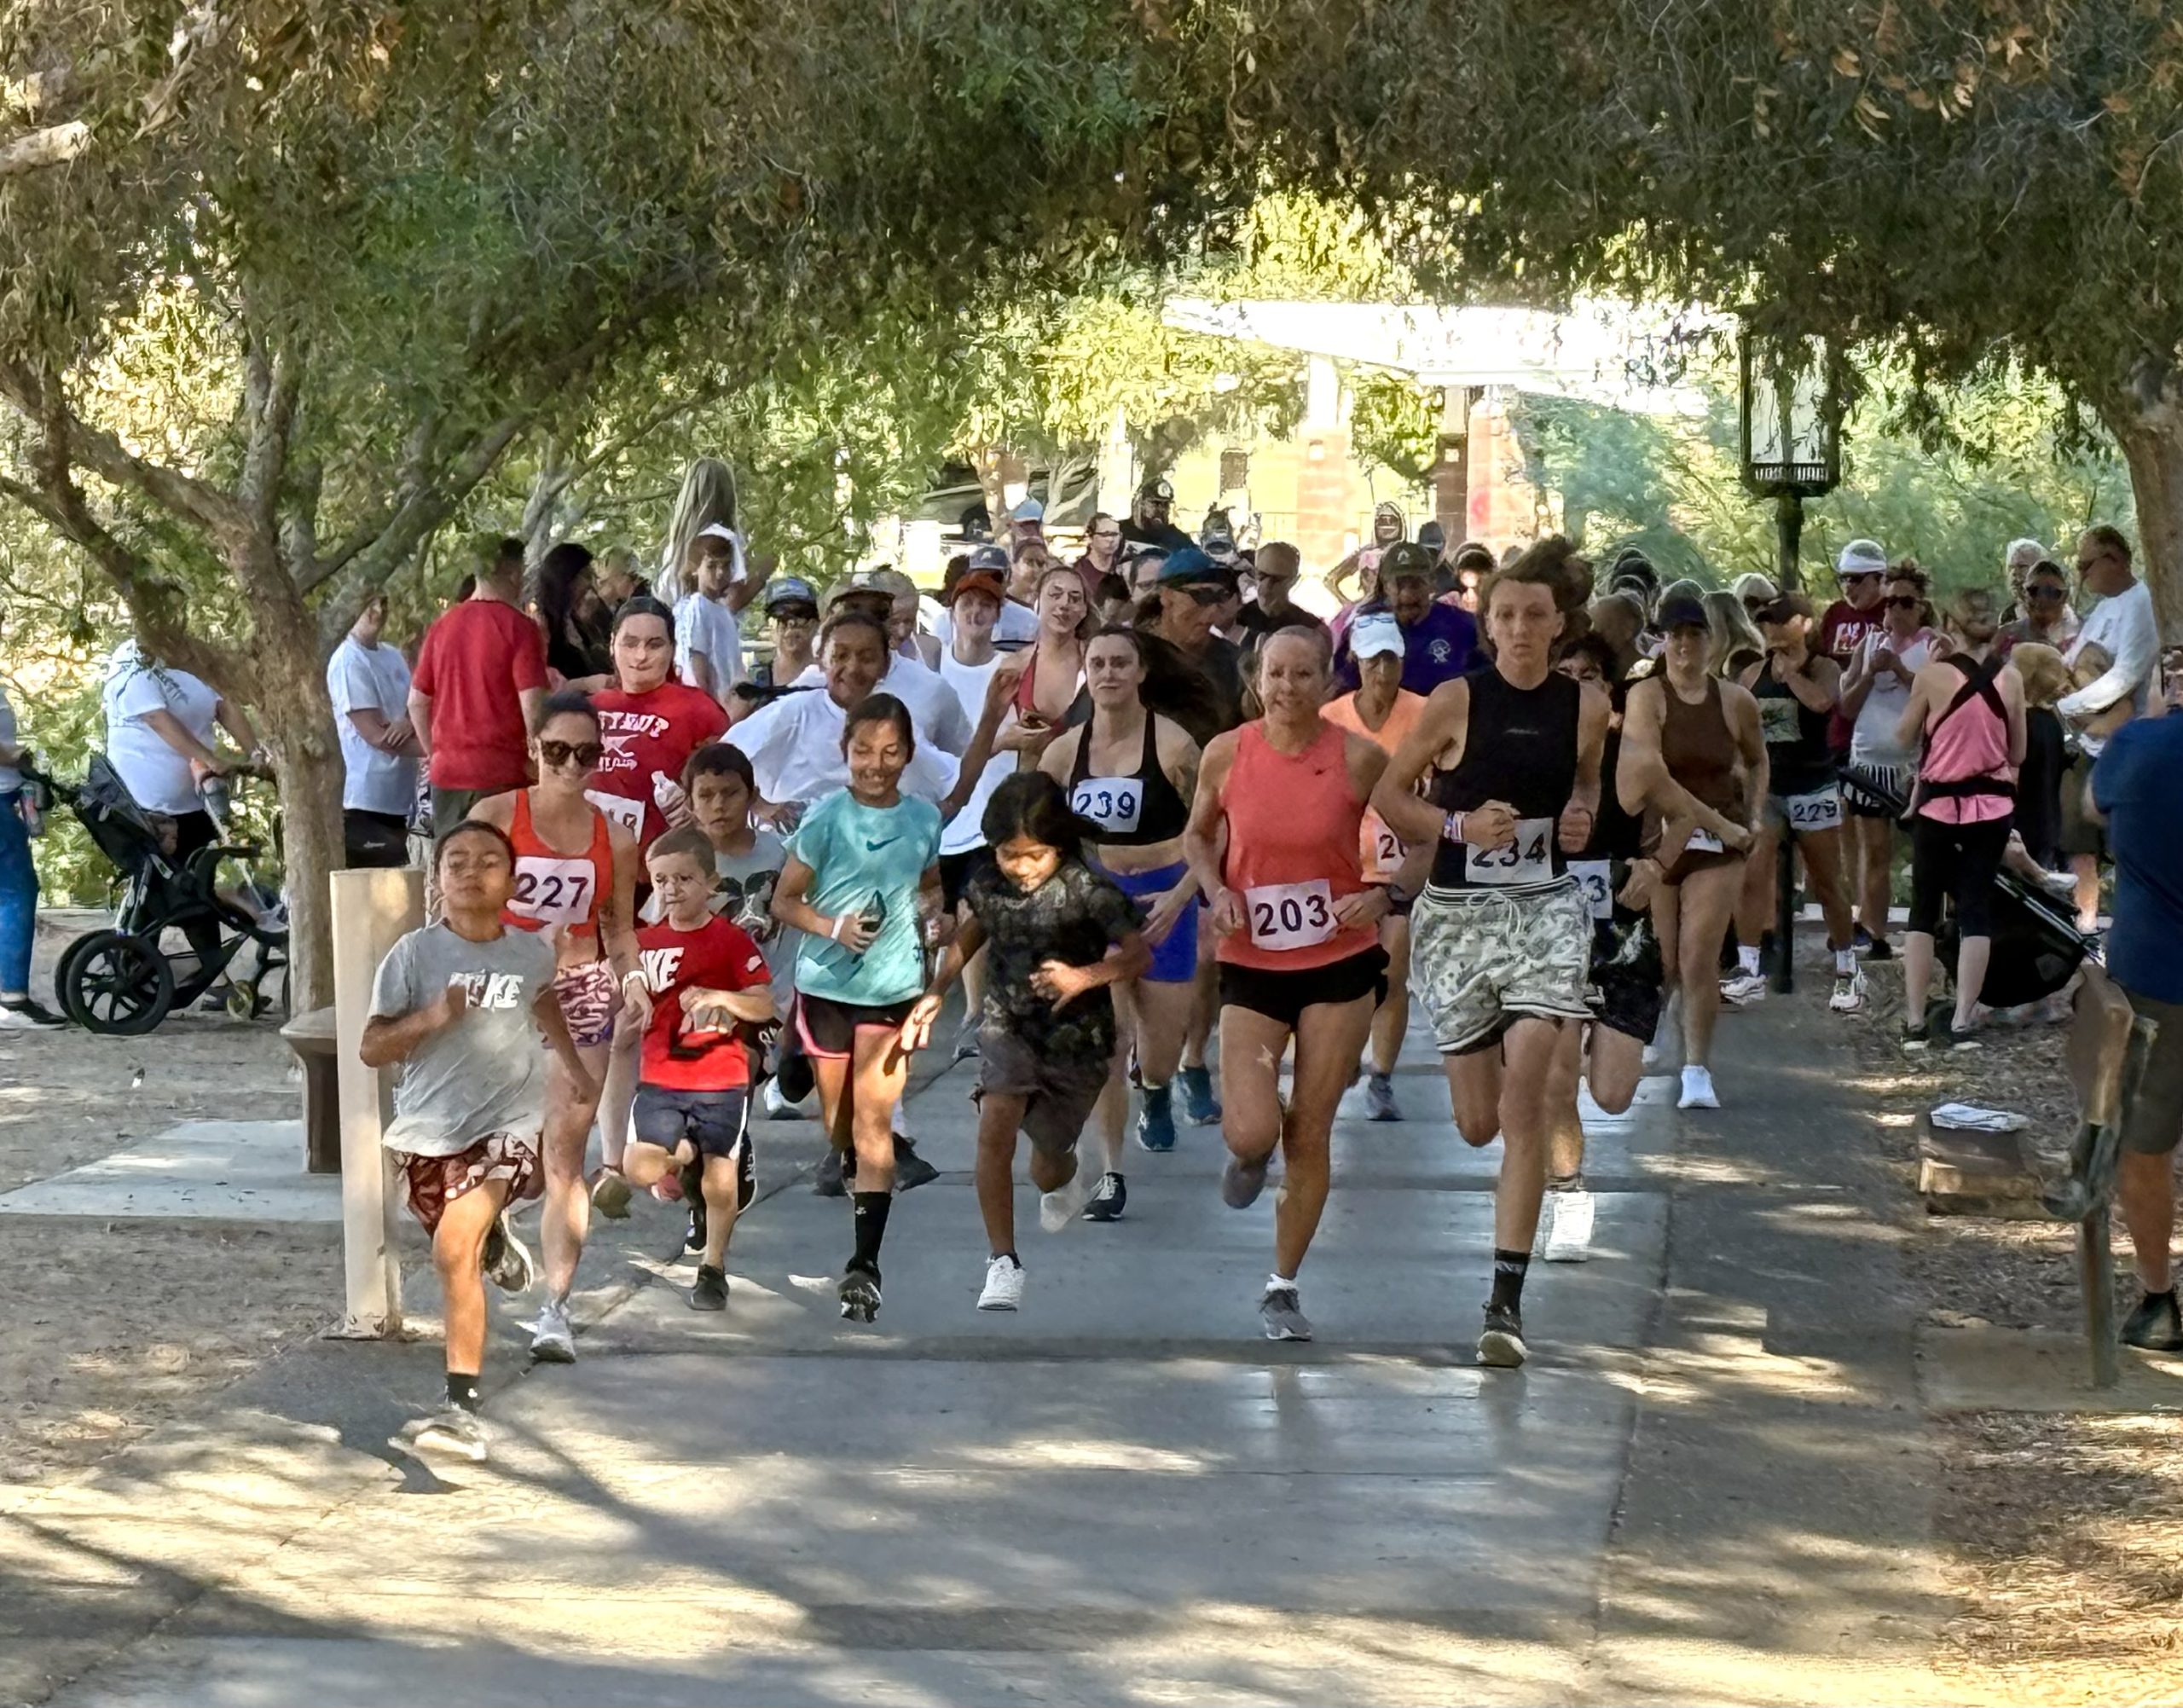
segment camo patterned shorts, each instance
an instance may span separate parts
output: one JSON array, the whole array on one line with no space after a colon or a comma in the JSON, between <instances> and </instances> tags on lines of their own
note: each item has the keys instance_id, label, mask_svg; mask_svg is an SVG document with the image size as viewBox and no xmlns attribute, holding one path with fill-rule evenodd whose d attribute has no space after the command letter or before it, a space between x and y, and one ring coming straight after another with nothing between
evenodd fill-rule
<instances>
[{"instance_id":1,"label":"camo patterned shorts","mask_svg":"<svg viewBox=\"0 0 2183 1708\"><path fill-rule=\"evenodd\" d=\"M1583 1020L1592 1017L1586 995L1594 935L1581 888L1572 879L1547 887L1516 891L1427 888L1413 909L1410 987L1431 1018L1437 1045L1444 1054L1466 1053L1494 1045L1517 1016Z\"/></svg>"}]
</instances>

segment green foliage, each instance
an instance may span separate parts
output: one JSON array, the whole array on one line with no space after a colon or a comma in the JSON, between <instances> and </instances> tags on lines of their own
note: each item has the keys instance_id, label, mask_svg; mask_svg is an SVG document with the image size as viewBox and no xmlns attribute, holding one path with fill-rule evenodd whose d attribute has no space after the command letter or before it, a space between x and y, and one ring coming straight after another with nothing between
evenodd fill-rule
<instances>
[{"instance_id":1,"label":"green foliage","mask_svg":"<svg viewBox=\"0 0 2183 1708\"><path fill-rule=\"evenodd\" d=\"M1439 412L1433 396L1420 387L1407 375L1363 369L1350 376L1353 404L1349 433L1352 450L1364 462L1386 467L1415 487L1427 480L1439 458Z\"/></svg>"}]
</instances>

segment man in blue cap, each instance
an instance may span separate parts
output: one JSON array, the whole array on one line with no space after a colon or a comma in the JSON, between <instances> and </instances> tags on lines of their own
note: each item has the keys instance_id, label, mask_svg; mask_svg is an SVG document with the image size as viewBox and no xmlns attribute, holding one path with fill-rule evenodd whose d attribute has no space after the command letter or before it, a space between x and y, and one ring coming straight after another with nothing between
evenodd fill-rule
<instances>
[{"instance_id":1,"label":"man in blue cap","mask_svg":"<svg viewBox=\"0 0 2183 1708\"><path fill-rule=\"evenodd\" d=\"M1235 570L1218 564L1193 545L1174 552L1165 560L1154 587L1158 607L1140 617L1137 626L1147 655L1146 705L1174 719L1202 747L1213 737L1243 722L1243 682L1241 649L1213 631L1223 605L1234 596L1239 582Z\"/></svg>"}]
</instances>

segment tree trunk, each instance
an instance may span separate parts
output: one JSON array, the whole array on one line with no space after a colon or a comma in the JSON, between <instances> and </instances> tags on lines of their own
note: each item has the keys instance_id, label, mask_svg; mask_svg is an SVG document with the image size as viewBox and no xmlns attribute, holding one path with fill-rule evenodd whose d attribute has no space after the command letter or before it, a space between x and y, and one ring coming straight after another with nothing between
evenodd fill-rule
<instances>
[{"instance_id":1,"label":"tree trunk","mask_svg":"<svg viewBox=\"0 0 2183 1708\"><path fill-rule=\"evenodd\" d=\"M2151 409L2127 408L2104 413L2122 449L2131 478L2140 546L2137 569L2151 588L2163 637L2171 643L2183 639L2183 409L2165 400Z\"/></svg>"},{"instance_id":2,"label":"tree trunk","mask_svg":"<svg viewBox=\"0 0 2183 1708\"><path fill-rule=\"evenodd\" d=\"M297 595L285 610L258 610L257 657L260 715L275 760L282 813L285 890L290 920L291 999L297 1014L333 1001L329 876L345 860L341 812L345 773L314 618Z\"/></svg>"}]
</instances>

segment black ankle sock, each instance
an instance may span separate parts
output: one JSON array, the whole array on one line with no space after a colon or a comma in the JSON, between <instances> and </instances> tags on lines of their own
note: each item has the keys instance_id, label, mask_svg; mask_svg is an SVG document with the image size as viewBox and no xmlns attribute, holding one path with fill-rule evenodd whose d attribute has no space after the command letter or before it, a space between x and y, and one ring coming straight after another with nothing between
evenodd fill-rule
<instances>
[{"instance_id":1,"label":"black ankle sock","mask_svg":"<svg viewBox=\"0 0 2183 1708\"><path fill-rule=\"evenodd\" d=\"M2161 1292L2146 1291L2144 1296L2147 1302L2172 1301L2176 1299L2176 1289L2172 1282L2170 1288Z\"/></svg>"},{"instance_id":2,"label":"black ankle sock","mask_svg":"<svg viewBox=\"0 0 2183 1708\"><path fill-rule=\"evenodd\" d=\"M1490 1304L1495 1307L1520 1309L1522 1290L1531 1259L1529 1251L1509 1251L1497 1248L1494 1253L1493 1280Z\"/></svg>"},{"instance_id":3,"label":"black ankle sock","mask_svg":"<svg viewBox=\"0 0 2183 1708\"><path fill-rule=\"evenodd\" d=\"M478 1377L474 1374L460 1374L450 1371L446 1374L446 1390L449 1404L474 1413L479 1407Z\"/></svg>"},{"instance_id":4,"label":"black ankle sock","mask_svg":"<svg viewBox=\"0 0 2183 1708\"><path fill-rule=\"evenodd\" d=\"M856 1191L852 1195L854 1234L854 1266L876 1272L891 1203L891 1194L884 1191L873 1192Z\"/></svg>"}]
</instances>

